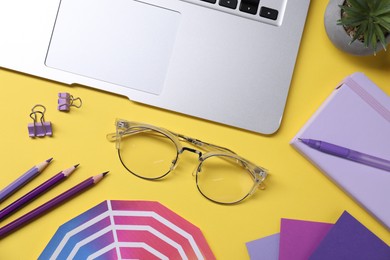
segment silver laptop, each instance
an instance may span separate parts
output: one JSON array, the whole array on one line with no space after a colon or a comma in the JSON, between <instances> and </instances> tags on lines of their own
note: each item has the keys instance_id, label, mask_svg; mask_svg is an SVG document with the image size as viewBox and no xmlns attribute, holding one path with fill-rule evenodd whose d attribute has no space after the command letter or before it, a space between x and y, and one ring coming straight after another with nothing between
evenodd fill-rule
<instances>
[{"instance_id":1,"label":"silver laptop","mask_svg":"<svg viewBox=\"0 0 390 260\"><path fill-rule=\"evenodd\" d=\"M279 128L283 113L310 0L95 0L0 0L0 67L6 68L68 84L79 84L126 96L131 100L240 128L264 134L272 134Z\"/></svg>"}]
</instances>

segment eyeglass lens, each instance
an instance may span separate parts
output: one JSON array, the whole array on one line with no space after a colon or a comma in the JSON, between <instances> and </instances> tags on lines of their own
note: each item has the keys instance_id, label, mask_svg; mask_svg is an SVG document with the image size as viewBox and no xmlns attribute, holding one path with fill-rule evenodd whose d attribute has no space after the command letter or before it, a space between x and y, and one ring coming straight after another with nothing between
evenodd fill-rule
<instances>
[{"instance_id":1,"label":"eyeglass lens","mask_svg":"<svg viewBox=\"0 0 390 260\"><path fill-rule=\"evenodd\" d=\"M199 191L206 197L220 203L234 203L243 199L248 196L254 185L254 181L249 172L242 165L241 161L225 156L212 156L204 160L198 170L196 180Z\"/></svg>"},{"instance_id":2,"label":"eyeglass lens","mask_svg":"<svg viewBox=\"0 0 390 260\"><path fill-rule=\"evenodd\" d=\"M134 174L142 178L151 179L155 179L160 178L169 173L172 163L177 158L177 150L175 144L168 138L164 135L156 131L150 130L151 131L142 132L124 137L121 141L120 157L122 162L126 168Z\"/></svg>"}]
</instances>

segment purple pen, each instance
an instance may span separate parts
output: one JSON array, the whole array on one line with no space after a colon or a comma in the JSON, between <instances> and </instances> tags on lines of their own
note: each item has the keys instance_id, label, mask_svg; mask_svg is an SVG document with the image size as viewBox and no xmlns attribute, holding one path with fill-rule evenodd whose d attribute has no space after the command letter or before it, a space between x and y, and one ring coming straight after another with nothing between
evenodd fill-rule
<instances>
[{"instance_id":1,"label":"purple pen","mask_svg":"<svg viewBox=\"0 0 390 260\"><path fill-rule=\"evenodd\" d=\"M384 170L390 172L390 161L370 155L353 150L323 141L310 139L303 139L299 138L300 141L312 148L322 152L343 158L363 164Z\"/></svg>"}]
</instances>

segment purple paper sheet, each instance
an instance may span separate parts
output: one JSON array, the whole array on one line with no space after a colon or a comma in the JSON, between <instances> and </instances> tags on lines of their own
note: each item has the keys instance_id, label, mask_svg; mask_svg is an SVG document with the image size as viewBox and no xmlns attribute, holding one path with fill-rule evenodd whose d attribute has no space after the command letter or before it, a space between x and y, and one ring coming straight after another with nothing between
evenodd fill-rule
<instances>
[{"instance_id":1,"label":"purple paper sheet","mask_svg":"<svg viewBox=\"0 0 390 260\"><path fill-rule=\"evenodd\" d=\"M299 220L287 219L281 219L281 228L279 250L279 260L299 260L308 259L325 236L333 225L328 223L316 222Z\"/></svg>"},{"instance_id":2,"label":"purple paper sheet","mask_svg":"<svg viewBox=\"0 0 390 260\"><path fill-rule=\"evenodd\" d=\"M364 226L357 220L347 212L345 211L341 216L334 226L330 229L328 233L314 252L309 259L312 260L344 260L348 259L359 260L390 260L390 247Z\"/></svg>"},{"instance_id":3,"label":"purple paper sheet","mask_svg":"<svg viewBox=\"0 0 390 260\"><path fill-rule=\"evenodd\" d=\"M280 237L279 233L272 235L259 239L252 241L246 243L247 249L251 260L278 260L279 250L279 237Z\"/></svg>"}]
</instances>

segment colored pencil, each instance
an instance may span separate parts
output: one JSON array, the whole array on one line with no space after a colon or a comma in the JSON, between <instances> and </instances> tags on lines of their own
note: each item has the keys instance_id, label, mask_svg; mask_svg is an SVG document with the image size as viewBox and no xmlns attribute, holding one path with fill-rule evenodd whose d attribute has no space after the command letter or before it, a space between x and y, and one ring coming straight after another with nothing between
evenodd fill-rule
<instances>
[{"instance_id":1,"label":"colored pencil","mask_svg":"<svg viewBox=\"0 0 390 260\"><path fill-rule=\"evenodd\" d=\"M45 169L47 165L51 162L52 158L49 159L33 167L10 184L6 187L0 191L0 202L4 201L7 198L30 181Z\"/></svg>"},{"instance_id":2,"label":"colored pencil","mask_svg":"<svg viewBox=\"0 0 390 260\"><path fill-rule=\"evenodd\" d=\"M0 211L0 220L2 220L9 216L16 211L29 203L35 199L51 189L60 183L68 177L79 165L75 165L58 173L26 194L15 201Z\"/></svg>"},{"instance_id":3,"label":"colored pencil","mask_svg":"<svg viewBox=\"0 0 390 260\"><path fill-rule=\"evenodd\" d=\"M77 185L54 198L31 211L27 213L19 218L1 228L0 229L0 238L2 238L19 228L42 215L51 209L52 209L68 199L74 196L92 186L101 180L109 172L104 172L104 173L91 177L82 182Z\"/></svg>"}]
</instances>

